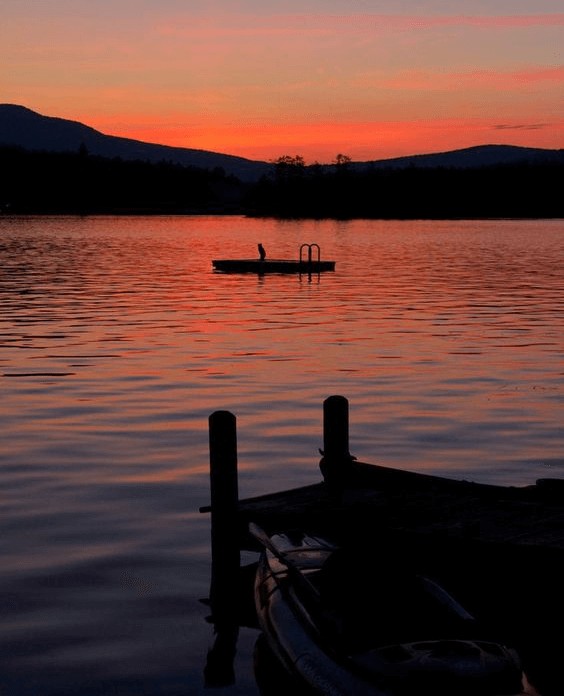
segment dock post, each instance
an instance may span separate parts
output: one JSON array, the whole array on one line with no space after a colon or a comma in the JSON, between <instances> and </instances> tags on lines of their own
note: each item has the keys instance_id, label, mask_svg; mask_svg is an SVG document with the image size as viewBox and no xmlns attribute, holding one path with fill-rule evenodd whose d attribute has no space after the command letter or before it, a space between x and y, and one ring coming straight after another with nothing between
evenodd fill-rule
<instances>
[{"instance_id":1,"label":"dock post","mask_svg":"<svg viewBox=\"0 0 564 696\"><path fill-rule=\"evenodd\" d=\"M349 409L348 401L345 397L338 395L334 395L327 398L323 403L323 438L324 456L329 459L334 460L338 460L345 459L350 457L349 448Z\"/></svg>"},{"instance_id":2,"label":"dock post","mask_svg":"<svg viewBox=\"0 0 564 696\"><path fill-rule=\"evenodd\" d=\"M347 477L353 457L349 453L349 406L348 401L344 396L334 395L327 398L323 403L323 458L319 464L325 480L330 484L342 485Z\"/></svg>"},{"instance_id":3,"label":"dock post","mask_svg":"<svg viewBox=\"0 0 564 696\"><path fill-rule=\"evenodd\" d=\"M210 472L212 572L212 585L210 595L212 606L221 611L229 609L223 606L225 595L230 596L229 587L233 588L232 579L239 572L240 562L240 555L237 518L238 500L237 443L235 415L227 411L216 411L209 416Z\"/></svg>"},{"instance_id":4,"label":"dock post","mask_svg":"<svg viewBox=\"0 0 564 696\"><path fill-rule=\"evenodd\" d=\"M237 441L235 416L227 411L216 411L209 416L210 480L211 512L211 541L212 563L209 603L211 608L215 635L215 642L208 652L204 675L206 687L224 687L235 683L234 660L239 632L239 624L237 618L237 589L239 584L240 562L240 553L237 516L238 502Z\"/></svg>"}]
</instances>

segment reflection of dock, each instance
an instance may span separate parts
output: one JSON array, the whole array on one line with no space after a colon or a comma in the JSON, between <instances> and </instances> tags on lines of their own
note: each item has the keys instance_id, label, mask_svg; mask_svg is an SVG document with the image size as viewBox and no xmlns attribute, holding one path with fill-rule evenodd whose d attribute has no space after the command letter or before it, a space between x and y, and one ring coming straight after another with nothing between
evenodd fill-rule
<instances>
[{"instance_id":1,"label":"reflection of dock","mask_svg":"<svg viewBox=\"0 0 564 696\"><path fill-rule=\"evenodd\" d=\"M529 487L507 487L473 483L357 462L348 452L348 402L341 396L332 396L324 402L323 456L320 463L323 478L318 484L238 501L237 492L237 464L235 416L223 410L210 415L211 505L200 510L212 513L212 531L222 559L226 560L225 548L230 547L238 565L239 549L256 549L255 541L248 535L248 524L254 521L269 532L301 528L329 535L343 545L365 539L367 556L378 566L378 548L369 542L385 534L397 544L397 554L408 554L457 591L467 606L502 623L515 635L532 676L537 676L542 696L564 693L564 679L558 667L564 643L560 630L564 617L563 585L564 581L564 480L544 479Z\"/></svg>"}]
</instances>

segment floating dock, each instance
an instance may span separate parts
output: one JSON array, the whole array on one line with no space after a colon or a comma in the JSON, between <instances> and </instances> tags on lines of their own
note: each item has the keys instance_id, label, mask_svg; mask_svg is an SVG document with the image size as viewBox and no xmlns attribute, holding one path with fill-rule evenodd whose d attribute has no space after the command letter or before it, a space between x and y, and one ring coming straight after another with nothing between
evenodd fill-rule
<instances>
[{"instance_id":1,"label":"floating dock","mask_svg":"<svg viewBox=\"0 0 564 696\"><path fill-rule=\"evenodd\" d=\"M335 271L336 261L313 261L310 263L306 261L278 259L265 259L264 261L255 259L224 259L222 260L212 260L213 269L226 273L255 273L259 274L272 273L285 273L314 274L329 271Z\"/></svg>"},{"instance_id":2,"label":"floating dock","mask_svg":"<svg viewBox=\"0 0 564 696\"><path fill-rule=\"evenodd\" d=\"M285 273L312 274L335 270L336 261L320 259L320 247L316 244L302 244L299 251L299 257L295 259L221 259L211 260L214 270L226 273L254 273L258 274L273 273Z\"/></svg>"}]
</instances>

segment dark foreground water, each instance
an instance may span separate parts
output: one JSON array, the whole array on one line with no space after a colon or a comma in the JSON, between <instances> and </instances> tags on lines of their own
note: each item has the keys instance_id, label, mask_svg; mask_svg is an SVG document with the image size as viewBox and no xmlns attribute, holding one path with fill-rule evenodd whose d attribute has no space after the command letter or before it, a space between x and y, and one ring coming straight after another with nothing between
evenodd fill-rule
<instances>
[{"instance_id":1,"label":"dark foreground water","mask_svg":"<svg viewBox=\"0 0 564 696\"><path fill-rule=\"evenodd\" d=\"M221 408L237 415L241 496L248 496L319 481L318 449L322 444L322 401L331 394L344 394L350 401L351 450L360 460L491 483L526 485L541 477L564 477L564 221L280 222L230 217L111 218L5 218L0 218L0 465L2 534L0 538L0 693L4 696L66 696L258 694L251 659L258 631L243 627L238 636L234 685L206 690L203 670L214 633L200 599L208 596L210 576L209 519L198 508L208 503L208 415ZM316 277L220 275L211 270L212 257L254 257L261 241L270 257L295 257L302 242L318 242L323 257L337 260L336 271Z\"/></svg>"}]
</instances>

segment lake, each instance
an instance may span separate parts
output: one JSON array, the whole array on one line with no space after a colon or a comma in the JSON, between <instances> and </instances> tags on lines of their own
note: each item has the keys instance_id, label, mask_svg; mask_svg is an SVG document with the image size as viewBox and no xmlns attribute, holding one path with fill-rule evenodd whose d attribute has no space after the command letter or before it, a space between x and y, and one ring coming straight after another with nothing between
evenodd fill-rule
<instances>
[{"instance_id":1,"label":"lake","mask_svg":"<svg viewBox=\"0 0 564 696\"><path fill-rule=\"evenodd\" d=\"M210 582L210 519L198 509L209 502L208 416L216 410L230 410L237 418L241 498L318 482L324 398L339 393L350 399L350 452L362 461L495 484L527 485L542 477L564 477L564 220L402 221L284 221L223 217L0 217L0 360L2 439L0 454L2 534L0 592L0 691L3 696L160 696L257 694L252 653L259 632L249 627L239 631L234 684L213 690L204 686L204 666L214 635L205 604ZM222 274L212 271L212 258L256 257L260 241L271 258L296 258L301 243L318 243L322 258L336 260L336 271L315 276Z\"/></svg>"}]
</instances>

